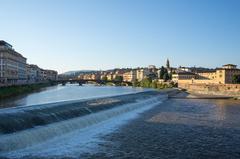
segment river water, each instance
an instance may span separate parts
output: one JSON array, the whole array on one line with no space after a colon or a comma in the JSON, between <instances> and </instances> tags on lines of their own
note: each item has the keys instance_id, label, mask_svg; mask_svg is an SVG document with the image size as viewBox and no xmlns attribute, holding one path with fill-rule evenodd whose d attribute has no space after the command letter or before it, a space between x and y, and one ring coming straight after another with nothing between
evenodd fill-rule
<instances>
[{"instance_id":1,"label":"river water","mask_svg":"<svg viewBox=\"0 0 240 159\"><path fill-rule=\"evenodd\" d=\"M67 85L54 87L17 99L24 102L18 102L19 107L9 107L4 109L0 109L0 158L11 158L30 159L34 158L49 159L61 159L66 158L71 159L86 158L90 159L101 158L137 158L156 159L160 158L187 159L207 159L218 158L223 159L233 158L240 159L240 100L174 99L168 99L166 93L140 89L134 89L130 87L102 87L88 86L80 87L76 85ZM40 95L37 103L32 102L36 94ZM64 96L64 89L68 92L73 91L75 95L71 94ZM61 99L55 94L62 94ZM50 98L51 93L56 95Z\"/></svg>"},{"instance_id":2,"label":"river water","mask_svg":"<svg viewBox=\"0 0 240 159\"><path fill-rule=\"evenodd\" d=\"M16 97L0 101L0 108L12 107L21 106L32 105L57 102L84 99L92 98L96 97L100 97L117 95L131 93L143 91L144 90L140 88L124 87L102 86L86 85L80 86L77 84L68 84L64 86L60 85L44 88L37 92Z\"/></svg>"}]
</instances>

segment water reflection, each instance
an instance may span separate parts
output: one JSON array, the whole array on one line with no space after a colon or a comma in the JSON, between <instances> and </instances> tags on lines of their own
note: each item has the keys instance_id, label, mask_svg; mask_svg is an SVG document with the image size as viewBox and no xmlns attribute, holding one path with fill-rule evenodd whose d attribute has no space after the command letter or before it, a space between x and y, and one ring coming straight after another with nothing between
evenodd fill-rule
<instances>
[{"instance_id":1,"label":"water reflection","mask_svg":"<svg viewBox=\"0 0 240 159\"><path fill-rule=\"evenodd\" d=\"M30 105L41 104L46 103L50 103L62 101L75 100L91 98L98 97L111 96L115 95L131 93L143 91L144 90L140 88L124 87L102 86L86 85L80 86L77 84L69 84L65 86L60 85L49 87L33 93L12 98L0 101L0 108L9 107L23 106Z\"/></svg>"},{"instance_id":2,"label":"water reflection","mask_svg":"<svg viewBox=\"0 0 240 159\"><path fill-rule=\"evenodd\" d=\"M170 100L161 105L168 105L168 107L162 106L161 111L157 113L146 121L149 122L163 124L179 124L197 126L203 126L220 127L225 126L230 127L239 124L240 116L239 117L240 111L240 101L234 100L205 100L199 99L201 100L195 99L182 99L178 100Z\"/></svg>"}]
</instances>

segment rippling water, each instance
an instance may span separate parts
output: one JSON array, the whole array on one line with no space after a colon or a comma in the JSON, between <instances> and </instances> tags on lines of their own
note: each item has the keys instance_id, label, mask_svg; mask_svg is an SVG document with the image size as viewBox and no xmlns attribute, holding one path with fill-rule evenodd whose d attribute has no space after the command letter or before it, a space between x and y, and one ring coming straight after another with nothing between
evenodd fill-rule
<instances>
[{"instance_id":1,"label":"rippling water","mask_svg":"<svg viewBox=\"0 0 240 159\"><path fill-rule=\"evenodd\" d=\"M28 105L33 105L47 103L52 103L54 102L65 101L83 99L98 97L110 96L124 94L138 92L142 91L144 90L140 88L124 87L102 86L86 85L80 86L77 84L68 84L65 86L59 85L42 89L40 91L25 95L0 101L0 108L7 107L23 106Z\"/></svg>"},{"instance_id":2,"label":"rippling water","mask_svg":"<svg viewBox=\"0 0 240 159\"><path fill-rule=\"evenodd\" d=\"M167 99L165 94L153 91L145 92L135 94L78 101L64 102L23 107L17 107L4 109L0 109L0 157L19 158L30 159L34 158L49 159L54 158L58 159L99 158L104 158L108 159L116 158L123 159L127 158L164 159L216 159L240 159L240 100L230 100L178 99ZM16 105L27 105L43 103L48 103L60 101L82 99L132 93L142 91L142 89L134 89L126 87L100 87L88 86L80 87L76 85L67 85L66 87L58 86L46 89L15 100ZM24 127L15 128L19 124ZM5 121L10 123L5 125ZM12 129L8 128L12 125Z\"/></svg>"},{"instance_id":3,"label":"rippling water","mask_svg":"<svg viewBox=\"0 0 240 159\"><path fill-rule=\"evenodd\" d=\"M101 144L101 148L94 154L87 153L81 157L85 158L108 158L106 159L117 158L121 159L125 158L168 159L234 159L240 159L240 101L230 100L202 100L179 99L175 100L168 100L148 111L144 113L138 118L123 126L113 133L102 138L105 142Z\"/></svg>"}]
</instances>

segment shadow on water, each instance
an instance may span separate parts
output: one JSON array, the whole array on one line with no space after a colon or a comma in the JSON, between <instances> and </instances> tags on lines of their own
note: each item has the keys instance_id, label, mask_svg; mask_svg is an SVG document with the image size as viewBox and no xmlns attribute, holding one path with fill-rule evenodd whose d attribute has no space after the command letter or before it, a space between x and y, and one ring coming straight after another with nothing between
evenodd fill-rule
<instances>
[{"instance_id":1,"label":"shadow on water","mask_svg":"<svg viewBox=\"0 0 240 159\"><path fill-rule=\"evenodd\" d=\"M42 92L49 90L55 89L59 86L48 86L50 87L41 88L37 90L35 90L30 93L26 93L19 95L11 97L9 97L5 99L1 99L0 102L0 109L3 108L14 107L24 105L27 103L26 98L30 95Z\"/></svg>"}]
</instances>

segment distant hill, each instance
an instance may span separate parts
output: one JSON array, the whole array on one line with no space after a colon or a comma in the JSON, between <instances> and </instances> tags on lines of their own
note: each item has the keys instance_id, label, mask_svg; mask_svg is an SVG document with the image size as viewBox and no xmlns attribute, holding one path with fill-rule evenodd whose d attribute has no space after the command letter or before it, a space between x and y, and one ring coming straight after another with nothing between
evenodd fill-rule
<instances>
[{"instance_id":1,"label":"distant hill","mask_svg":"<svg viewBox=\"0 0 240 159\"><path fill-rule=\"evenodd\" d=\"M93 73L98 71L92 70L78 70L76 71L70 71L60 74L63 75L70 76L74 75L78 75L84 73Z\"/></svg>"}]
</instances>

